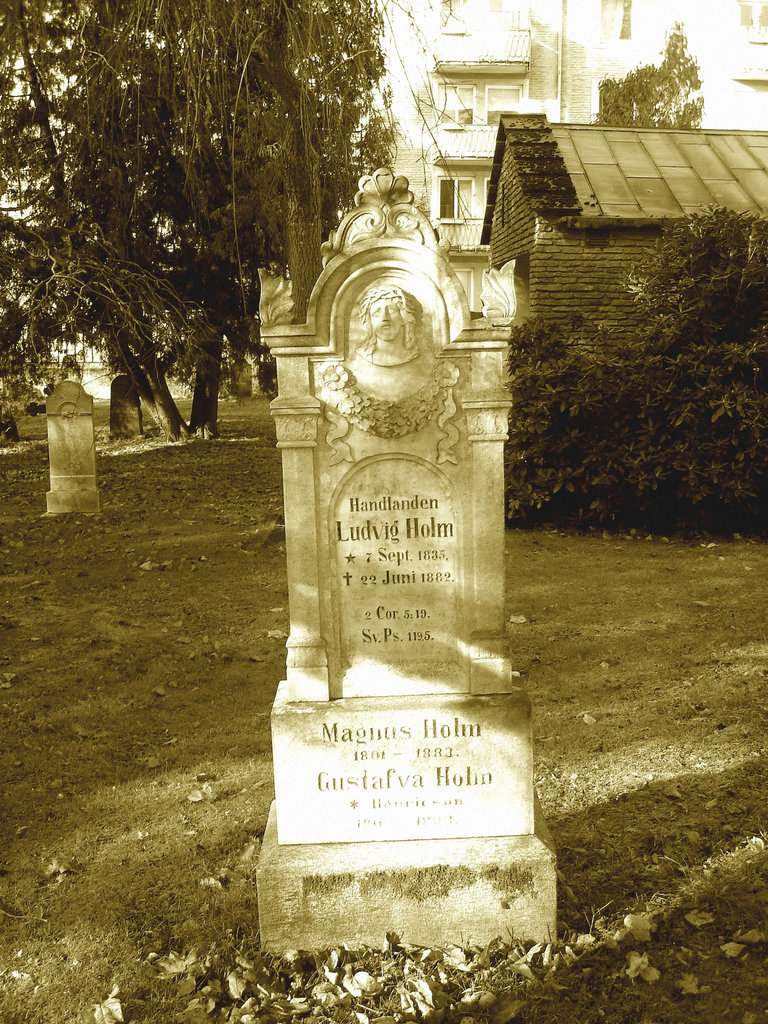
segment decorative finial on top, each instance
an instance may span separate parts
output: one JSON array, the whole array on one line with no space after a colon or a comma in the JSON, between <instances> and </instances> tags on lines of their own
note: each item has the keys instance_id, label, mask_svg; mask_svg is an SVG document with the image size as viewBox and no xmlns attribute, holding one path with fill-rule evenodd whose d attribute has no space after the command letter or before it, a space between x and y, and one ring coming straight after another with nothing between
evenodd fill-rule
<instances>
[{"instance_id":1,"label":"decorative finial on top","mask_svg":"<svg viewBox=\"0 0 768 1024\"><path fill-rule=\"evenodd\" d=\"M358 183L359 189L355 197L355 206L372 203L378 206L393 206L400 203L413 204L414 200L413 194L409 189L409 181L405 176L399 175L395 177L394 173L388 168L379 168L370 175L366 175L360 178Z\"/></svg>"},{"instance_id":2,"label":"decorative finial on top","mask_svg":"<svg viewBox=\"0 0 768 1024\"><path fill-rule=\"evenodd\" d=\"M344 216L338 229L330 234L329 239L321 248L323 265L327 265L330 259L362 241L386 236L416 242L434 250L439 250L438 239L428 219L414 204L414 196L409 187L408 179L401 175L396 176L389 168L380 168L360 179L354 208Z\"/></svg>"}]
</instances>

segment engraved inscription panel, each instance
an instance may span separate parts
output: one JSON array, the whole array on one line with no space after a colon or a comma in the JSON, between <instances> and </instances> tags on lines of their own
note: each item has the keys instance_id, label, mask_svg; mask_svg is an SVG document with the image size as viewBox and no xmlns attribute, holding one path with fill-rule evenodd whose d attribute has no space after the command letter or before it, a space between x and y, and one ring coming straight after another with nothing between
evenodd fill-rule
<instances>
[{"instance_id":1,"label":"engraved inscription panel","mask_svg":"<svg viewBox=\"0 0 768 1024\"><path fill-rule=\"evenodd\" d=\"M353 474L336 499L331 518L331 538L338 605L344 695L387 694L460 688L458 599L459 593L459 527L450 489L443 477L421 461L393 457L375 460Z\"/></svg>"},{"instance_id":2,"label":"engraved inscription panel","mask_svg":"<svg viewBox=\"0 0 768 1024\"><path fill-rule=\"evenodd\" d=\"M351 698L314 706L311 715L296 709L296 704L276 702L272 722L279 843L348 842L527 834L533 830L531 759L528 706L525 697L507 694L483 698L454 694L427 697Z\"/></svg>"}]
</instances>

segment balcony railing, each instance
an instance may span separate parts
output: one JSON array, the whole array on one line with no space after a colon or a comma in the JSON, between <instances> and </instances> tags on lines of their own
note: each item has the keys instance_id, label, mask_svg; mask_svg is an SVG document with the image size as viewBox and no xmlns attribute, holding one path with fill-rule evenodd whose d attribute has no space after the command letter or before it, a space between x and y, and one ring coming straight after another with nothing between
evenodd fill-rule
<instances>
[{"instance_id":1,"label":"balcony railing","mask_svg":"<svg viewBox=\"0 0 768 1024\"><path fill-rule=\"evenodd\" d=\"M442 220L438 222L437 229L440 239L447 241L452 251L459 250L478 250L481 246L480 240L483 223L482 218L468 218L461 221L448 221Z\"/></svg>"},{"instance_id":2,"label":"balcony railing","mask_svg":"<svg viewBox=\"0 0 768 1024\"><path fill-rule=\"evenodd\" d=\"M495 66L499 68L528 66L530 58L530 31L528 27L514 28L507 24L488 25L485 19L479 24L473 24L471 30L461 34L447 34L439 36L435 49L436 64L437 70L445 70L455 66L468 67L482 67Z\"/></svg>"}]
</instances>

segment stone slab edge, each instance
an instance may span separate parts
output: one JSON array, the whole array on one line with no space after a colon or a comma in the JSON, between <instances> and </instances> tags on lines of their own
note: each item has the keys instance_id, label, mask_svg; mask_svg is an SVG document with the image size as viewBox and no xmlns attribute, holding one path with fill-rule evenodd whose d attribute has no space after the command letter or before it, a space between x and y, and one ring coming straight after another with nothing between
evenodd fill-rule
<instances>
[{"instance_id":1,"label":"stone slab edge","mask_svg":"<svg viewBox=\"0 0 768 1024\"><path fill-rule=\"evenodd\" d=\"M344 943L382 948L388 931L397 933L404 942L427 946L486 944L496 938L553 941L556 934L556 858L550 834L536 801L535 834L505 837L278 846L275 805L271 806L257 870L257 885L262 948L278 953L298 948L321 949Z\"/></svg>"}]
</instances>

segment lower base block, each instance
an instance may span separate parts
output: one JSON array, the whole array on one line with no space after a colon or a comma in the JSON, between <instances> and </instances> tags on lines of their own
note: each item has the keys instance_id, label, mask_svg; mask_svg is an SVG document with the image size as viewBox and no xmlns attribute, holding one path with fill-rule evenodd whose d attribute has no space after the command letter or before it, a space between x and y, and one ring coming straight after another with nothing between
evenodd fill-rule
<instances>
[{"instance_id":1,"label":"lower base block","mask_svg":"<svg viewBox=\"0 0 768 1024\"><path fill-rule=\"evenodd\" d=\"M383 947L387 932L395 932L405 942L426 946L486 944L497 937L550 941L556 934L556 858L547 827L537 807L535 835L445 840L406 840L385 842L278 845L275 807L272 803L257 870L258 905L262 948L279 953L295 948L320 949L344 943Z\"/></svg>"},{"instance_id":2,"label":"lower base block","mask_svg":"<svg viewBox=\"0 0 768 1024\"><path fill-rule=\"evenodd\" d=\"M47 512L51 514L59 514L72 512L90 514L98 513L101 509L99 492L95 488L86 490L53 490L46 492Z\"/></svg>"}]
</instances>

